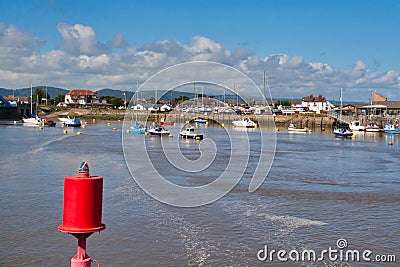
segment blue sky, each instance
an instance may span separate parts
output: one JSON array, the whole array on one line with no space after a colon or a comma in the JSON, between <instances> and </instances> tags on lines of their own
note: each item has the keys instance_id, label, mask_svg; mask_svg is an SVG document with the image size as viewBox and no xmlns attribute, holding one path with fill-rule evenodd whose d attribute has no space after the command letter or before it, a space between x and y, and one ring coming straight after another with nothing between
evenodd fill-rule
<instances>
[{"instance_id":1,"label":"blue sky","mask_svg":"<svg viewBox=\"0 0 400 267\"><path fill-rule=\"evenodd\" d=\"M316 94L319 90L327 94L337 95L337 86L346 86L353 99L360 95L366 100L370 88L399 100L400 78L399 56L400 38L400 1L318 1L314 0L296 1L292 0L268 1L115 1L8 1L0 0L1 24L0 31L8 32L8 40L3 36L0 45L8 49L0 52L10 51L10 40L16 40L14 45L27 46L31 37L30 53L22 53L40 69L46 70L44 61L50 60L47 71L59 73L61 66L49 67L57 54L57 62L62 60L70 75L63 75L59 81L36 73L28 68L13 66L11 57L6 63L0 63L0 69L11 71L16 77L14 82L9 74L2 78L0 70L0 87L20 86L17 81L27 84L28 78L55 86L99 88L103 86L117 88L127 86L131 79L144 79L151 74L174 63L193 60L195 54L211 52L214 56L207 59L224 63L237 67L252 77L249 66L256 66L261 71L267 67L271 68L271 87L278 87L294 98L310 92ZM112 71L103 66L97 69L97 75L111 75L100 83L90 82L97 67L90 65L90 76L76 83L77 70L70 63L85 54L92 62L107 59L107 64L114 63ZM122 67L121 62L132 62L139 54L145 62L151 61L150 67L128 77L117 79L124 73L116 73L116 69ZM285 56L283 60L287 66L280 64L278 72L271 62L276 54ZM144 59L144 52L157 53L157 58L153 57ZM72 31L79 32L79 40L71 37ZM312 68L314 76L307 76L307 68ZM232 54L240 52L241 56L232 58L227 51ZM24 36L25 42L18 43L18 37ZM159 62L160 54L169 59ZM10 26L16 35L11 39ZM315 75L316 70L327 73ZM20 54L16 53L14 58L21 58ZM160 47L160 42L169 40ZM335 91L329 91L330 84ZM348 75L351 70L355 75ZM286 84L284 79L291 79Z\"/></svg>"}]
</instances>

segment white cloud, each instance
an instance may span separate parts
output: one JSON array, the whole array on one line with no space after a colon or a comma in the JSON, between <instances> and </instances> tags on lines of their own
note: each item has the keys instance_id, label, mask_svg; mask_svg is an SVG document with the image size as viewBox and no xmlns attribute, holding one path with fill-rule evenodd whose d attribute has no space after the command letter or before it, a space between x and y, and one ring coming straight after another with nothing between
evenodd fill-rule
<instances>
[{"instance_id":1,"label":"white cloud","mask_svg":"<svg viewBox=\"0 0 400 267\"><path fill-rule=\"evenodd\" d=\"M175 64L195 60L208 60L223 63L239 69L254 79L257 84L262 84L262 73L266 69L269 83L273 95L277 94L281 97L301 97L303 93L309 93L329 95L337 95L337 89L342 86L349 88L358 87L392 90L391 95L397 95L399 100L400 78L400 70L391 70L384 72L371 71L361 58L356 62L353 68L335 68L324 62L307 62L302 55L291 56L284 54L274 54L267 56L261 56L246 48L239 47L232 51L224 47L221 43L203 36L194 36L187 44L176 40L162 40L137 47L129 46L121 33L116 33L108 42L102 43L97 40L95 30L89 26L79 24L71 25L63 23L58 24L57 28L61 35L64 48L41 52L40 47L43 42L31 33L19 30L13 25L8 26L0 22L0 87L11 88L26 87L31 79L34 83L71 88L84 88L97 89L105 87L114 88L134 88L137 80L144 81L158 71ZM353 95L357 94L361 90L355 90ZM346 93L351 94L349 89Z\"/></svg>"},{"instance_id":2,"label":"white cloud","mask_svg":"<svg viewBox=\"0 0 400 267\"><path fill-rule=\"evenodd\" d=\"M70 52L74 52L91 55L96 54L102 52L102 45L96 41L95 31L89 26L85 26L81 24L76 24L72 26L65 23L59 23L57 26L58 31L61 33L63 40L63 44L66 50Z\"/></svg>"},{"instance_id":3,"label":"white cloud","mask_svg":"<svg viewBox=\"0 0 400 267\"><path fill-rule=\"evenodd\" d=\"M122 48L126 47L127 43L124 37L121 33L116 33L114 36L113 41L112 39L112 44L111 44L113 48Z\"/></svg>"}]
</instances>

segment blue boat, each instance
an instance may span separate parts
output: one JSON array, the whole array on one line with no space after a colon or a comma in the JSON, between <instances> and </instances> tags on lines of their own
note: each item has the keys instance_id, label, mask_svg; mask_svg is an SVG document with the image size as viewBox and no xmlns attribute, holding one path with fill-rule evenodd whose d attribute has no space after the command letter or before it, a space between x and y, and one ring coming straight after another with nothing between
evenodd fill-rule
<instances>
[{"instance_id":1,"label":"blue boat","mask_svg":"<svg viewBox=\"0 0 400 267\"><path fill-rule=\"evenodd\" d=\"M64 126L71 127L81 127L81 123L79 119L75 118L70 118L69 116L66 118L59 118L59 119L62 123Z\"/></svg>"},{"instance_id":2,"label":"blue boat","mask_svg":"<svg viewBox=\"0 0 400 267\"><path fill-rule=\"evenodd\" d=\"M141 122L136 122L136 124L129 129L131 133L140 134L145 134L147 131L147 127L140 123Z\"/></svg>"},{"instance_id":3,"label":"blue boat","mask_svg":"<svg viewBox=\"0 0 400 267\"><path fill-rule=\"evenodd\" d=\"M384 128L384 132L386 133L393 134L400 134L400 128L399 123L396 119L396 122L394 124L390 123L386 124Z\"/></svg>"},{"instance_id":4,"label":"blue boat","mask_svg":"<svg viewBox=\"0 0 400 267\"><path fill-rule=\"evenodd\" d=\"M194 119L194 123L201 124L206 124L207 123L207 119L197 118L198 119Z\"/></svg>"},{"instance_id":5,"label":"blue boat","mask_svg":"<svg viewBox=\"0 0 400 267\"><path fill-rule=\"evenodd\" d=\"M340 138L347 137L351 137L353 136L353 132L352 131L349 127L348 125L339 124L339 127L337 127L334 129L334 133L336 137L342 137Z\"/></svg>"}]
</instances>

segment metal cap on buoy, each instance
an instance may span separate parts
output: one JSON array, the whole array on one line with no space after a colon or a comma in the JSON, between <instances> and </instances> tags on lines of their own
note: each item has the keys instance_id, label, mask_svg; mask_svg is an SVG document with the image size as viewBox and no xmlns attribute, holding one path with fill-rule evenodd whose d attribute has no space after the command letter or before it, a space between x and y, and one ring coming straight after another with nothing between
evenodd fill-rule
<instances>
[{"instance_id":1,"label":"metal cap on buoy","mask_svg":"<svg viewBox=\"0 0 400 267\"><path fill-rule=\"evenodd\" d=\"M105 224L101 223L102 217L102 204L103 182L103 177L99 176L89 176L89 167L86 162L82 162L77 176L68 176L64 178L64 197L63 220L62 224L58 228L61 232L76 233L89 233L103 230L106 228Z\"/></svg>"}]
</instances>

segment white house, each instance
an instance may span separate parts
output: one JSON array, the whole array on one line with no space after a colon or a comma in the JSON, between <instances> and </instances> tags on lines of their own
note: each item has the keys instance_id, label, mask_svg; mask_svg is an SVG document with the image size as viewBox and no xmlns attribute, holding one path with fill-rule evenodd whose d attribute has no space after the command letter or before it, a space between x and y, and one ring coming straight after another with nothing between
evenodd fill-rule
<instances>
[{"instance_id":1,"label":"white house","mask_svg":"<svg viewBox=\"0 0 400 267\"><path fill-rule=\"evenodd\" d=\"M145 105L139 104L135 104L137 105L130 107L135 111L142 111L147 109L143 106Z\"/></svg>"},{"instance_id":2,"label":"white house","mask_svg":"<svg viewBox=\"0 0 400 267\"><path fill-rule=\"evenodd\" d=\"M305 108L308 108L309 111L313 111L317 113L317 114L326 113L332 110L335 106L328 101L321 95L317 96L319 97L314 97L311 93L311 95L304 97L303 97L302 101L301 106Z\"/></svg>"},{"instance_id":3,"label":"white house","mask_svg":"<svg viewBox=\"0 0 400 267\"><path fill-rule=\"evenodd\" d=\"M170 105L164 104L163 105L159 107L159 110L162 112L170 111L172 108Z\"/></svg>"},{"instance_id":4,"label":"white house","mask_svg":"<svg viewBox=\"0 0 400 267\"><path fill-rule=\"evenodd\" d=\"M99 104L100 102L98 95L94 92L90 90L79 90L75 89L70 91L65 95L65 99L64 102L68 105L80 105L95 104Z\"/></svg>"}]
</instances>

